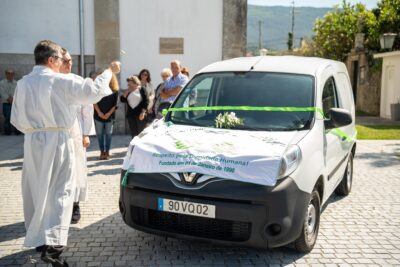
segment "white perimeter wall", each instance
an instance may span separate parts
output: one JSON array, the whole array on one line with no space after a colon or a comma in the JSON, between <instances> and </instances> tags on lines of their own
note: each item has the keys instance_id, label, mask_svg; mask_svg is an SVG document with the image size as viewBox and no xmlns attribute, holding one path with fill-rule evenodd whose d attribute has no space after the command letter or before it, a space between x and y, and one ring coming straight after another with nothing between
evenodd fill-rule
<instances>
[{"instance_id":1,"label":"white perimeter wall","mask_svg":"<svg viewBox=\"0 0 400 267\"><path fill-rule=\"evenodd\" d=\"M79 31L79 0L0 0L0 53L12 53L33 54L34 48L38 41L45 39L53 40L69 50L74 55L80 54ZM94 13L93 0L84 0L85 50L86 55L95 55L94 32Z\"/></svg>"},{"instance_id":2,"label":"white perimeter wall","mask_svg":"<svg viewBox=\"0 0 400 267\"><path fill-rule=\"evenodd\" d=\"M381 98L380 112L380 116L384 118L391 118L390 104L400 103L400 53L396 53L396 54L392 56L388 56L383 58L382 75Z\"/></svg>"},{"instance_id":3,"label":"white perimeter wall","mask_svg":"<svg viewBox=\"0 0 400 267\"><path fill-rule=\"evenodd\" d=\"M223 0L217 0L124 0L120 0L120 33L121 49L127 53L121 55L122 68L121 75L122 87L126 88L126 77L132 74L136 74L143 68L149 69L152 77L152 83L154 87L161 81L160 74L162 69L169 66L170 61L177 59L181 61L183 66L189 67L191 77L204 66L222 59ZM159 55L159 37L172 38L184 38L184 55Z\"/></svg>"}]
</instances>

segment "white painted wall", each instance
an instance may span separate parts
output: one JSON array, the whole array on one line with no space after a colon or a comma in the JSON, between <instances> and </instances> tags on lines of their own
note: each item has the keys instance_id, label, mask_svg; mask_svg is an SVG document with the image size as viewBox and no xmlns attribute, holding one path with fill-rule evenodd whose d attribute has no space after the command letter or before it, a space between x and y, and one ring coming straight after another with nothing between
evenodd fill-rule
<instances>
[{"instance_id":1,"label":"white painted wall","mask_svg":"<svg viewBox=\"0 0 400 267\"><path fill-rule=\"evenodd\" d=\"M384 58L383 65L383 84L381 94L381 117L387 118L391 118L390 105L391 104L400 102L400 77L398 74L400 71L400 55L394 57L390 57Z\"/></svg>"},{"instance_id":2,"label":"white painted wall","mask_svg":"<svg viewBox=\"0 0 400 267\"><path fill-rule=\"evenodd\" d=\"M0 53L10 53L33 54L34 48L38 41L45 39L53 40L69 50L74 55L80 54L79 31L79 0L73 0L0 0ZM84 22L85 26L85 54L90 55L95 55L94 30L94 8L93 0L84 0L84 14L85 18Z\"/></svg>"},{"instance_id":3,"label":"white painted wall","mask_svg":"<svg viewBox=\"0 0 400 267\"><path fill-rule=\"evenodd\" d=\"M136 74L143 68L149 69L152 77L152 81L154 88L161 81L160 73L163 68L168 67L170 62L175 59L181 60L183 66L189 67L191 77L204 66L222 59L222 42L223 38L222 34L223 24L223 0L171 0L167 1L153 0L120 0L120 35L121 49L127 53L121 55L122 69L121 73L122 87L126 87L126 77L132 74ZM184 54L180 55L163 55L159 54L159 37L173 38L172 37L184 38Z\"/></svg>"},{"instance_id":4,"label":"white painted wall","mask_svg":"<svg viewBox=\"0 0 400 267\"><path fill-rule=\"evenodd\" d=\"M397 74L400 73L400 52L391 52L383 54L377 54L383 58L382 75L381 93L380 114L381 117L390 119L391 117L390 104L396 103L400 103L400 76Z\"/></svg>"}]
</instances>

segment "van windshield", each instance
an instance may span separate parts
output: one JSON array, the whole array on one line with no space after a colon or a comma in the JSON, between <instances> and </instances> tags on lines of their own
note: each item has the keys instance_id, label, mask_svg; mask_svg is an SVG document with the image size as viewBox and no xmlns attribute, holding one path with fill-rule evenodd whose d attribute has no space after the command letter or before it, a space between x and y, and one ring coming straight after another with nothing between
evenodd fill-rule
<instances>
[{"instance_id":1,"label":"van windshield","mask_svg":"<svg viewBox=\"0 0 400 267\"><path fill-rule=\"evenodd\" d=\"M175 124L195 125L207 127L215 127L217 115L226 113L234 112L236 117L241 120L241 124L234 127L234 129L280 131L301 130L310 129L314 115L314 111L294 111L290 108L305 108L314 107L314 77L306 75L264 72L238 72L206 73L195 76L186 86L171 107L181 109L174 111L170 111L165 119ZM284 111L276 111L280 107L289 108ZM260 111L260 107L272 107L265 110Z\"/></svg>"}]
</instances>

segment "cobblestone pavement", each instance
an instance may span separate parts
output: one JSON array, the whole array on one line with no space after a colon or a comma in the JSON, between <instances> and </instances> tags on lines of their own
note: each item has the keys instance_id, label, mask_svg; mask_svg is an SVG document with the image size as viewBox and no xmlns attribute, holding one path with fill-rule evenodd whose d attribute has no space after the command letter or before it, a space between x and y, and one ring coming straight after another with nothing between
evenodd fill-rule
<instances>
[{"instance_id":1,"label":"cobblestone pavement","mask_svg":"<svg viewBox=\"0 0 400 267\"><path fill-rule=\"evenodd\" d=\"M357 154L354 162L355 174L352 194L344 198L332 196L322 213L319 237L314 250L308 255L300 254L286 248L268 250L219 246L160 237L136 231L125 225L118 212L119 178L120 168L129 138L125 136L113 136L112 160L106 161L98 161L97 141L92 138L92 145L88 154L90 201L81 204L82 220L71 228L68 248L64 254L71 266L233 266L271 266L288 265L343 266L350 265L359 266L374 265L389 266L400 265L400 141L359 141ZM23 248L24 231L20 183L22 160L22 137L18 136L5 137L0 135L0 266L46 266L38 257L36 252Z\"/></svg>"}]
</instances>

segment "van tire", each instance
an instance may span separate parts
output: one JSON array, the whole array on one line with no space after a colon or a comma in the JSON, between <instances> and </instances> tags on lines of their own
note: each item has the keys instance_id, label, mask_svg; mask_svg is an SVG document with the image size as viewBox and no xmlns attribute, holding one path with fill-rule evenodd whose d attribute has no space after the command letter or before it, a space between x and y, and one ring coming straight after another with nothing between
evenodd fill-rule
<instances>
[{"instance_id":1,"label":"van tire","mask_svg":"<svg viewBox=\"0 0 400 267\"><path fill-rule=\"evenodd\" d=\"M342 180L338 185L335 190L335 194L341 196L345 196L349 195L350 191L351 191L353 178L353 155L354 154L350 153L347 164Z\"/></svg>"},{"instance_id":2,"label":"van tire","mask_svg":"<svg viewBox=\"0 0 400 267\"><path fill-rule=\"evenodd\" d=\"M305 216L301 233L299 237L294 241L294 246L297 251L302 253L306 253L310 252L313 248L316 242L318 235L320 219L320 197L316 187L314 188L311 196Z\"/></svg>"}]
</instances>

